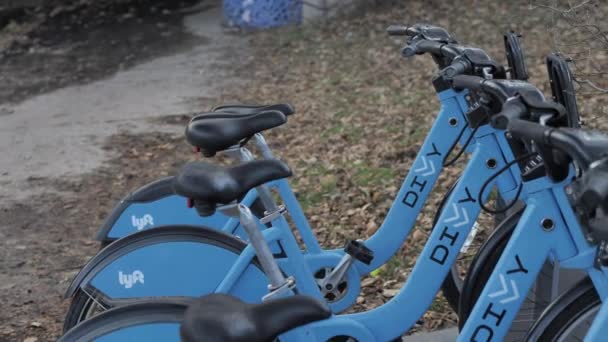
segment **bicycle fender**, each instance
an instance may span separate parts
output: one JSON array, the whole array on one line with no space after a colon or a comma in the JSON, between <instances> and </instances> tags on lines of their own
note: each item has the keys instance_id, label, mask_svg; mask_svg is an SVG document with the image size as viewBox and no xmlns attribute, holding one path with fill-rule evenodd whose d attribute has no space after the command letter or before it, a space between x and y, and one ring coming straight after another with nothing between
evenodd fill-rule
<instances>
[{"instance_id":1,"label":"bicycle fender","mask_svg":"<svg viewBox=\"0 0 608 342\"><path fill-rule=\"evenodd\" d=\"M225 277L226 273L247 245L243 240L207 227L181 226L161 227L136 233L116 241L102 250L90 260L74 278L64 297L72 297L79 288L109 304L115 301L131 301L137 298L163 295L185 297L214 292L216 286ZM267 292L267 281L255 259L240 276L239 283L249 284L247 288L237 285L235 289L243 300L251 299L258 300Z\"/></svg>"},{"instance_id":2,"label":"bicycle fender","mask_svg":"<svg viewBox=\"0 0 608 342\"><path fill-rule=\"evenodd\" d=\"M165 177L145 185L132 192L120 201L113 209L101 227L96 236L96 240L106 244L123 237L140 231L167 225L203 225L218 229L223 227L229 218L219 212L209 217L200 217L195 210L188 208L186 198L175 194L172 188L173 177Z\"/></svg>"}]
</instances>

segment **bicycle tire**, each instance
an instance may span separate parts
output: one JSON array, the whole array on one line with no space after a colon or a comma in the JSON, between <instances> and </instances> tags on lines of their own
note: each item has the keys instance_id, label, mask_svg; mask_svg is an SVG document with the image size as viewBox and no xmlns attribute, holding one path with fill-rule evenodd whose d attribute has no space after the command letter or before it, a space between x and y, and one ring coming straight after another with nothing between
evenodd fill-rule
<instances>
[{"instance_id":1,"label":"bicycle tire","mask_svg":"<svg viewBox=\"0 0 608 342\"><path fill-rule=\"evenodd\" d=\"M111 309L81 324L66 332L59 338L58 342L69 342L97 340L120 331L134 327L148 326L151 324L160 324L162 325L171 324L175 325L174 331L177 332L173 336L177 342L179 338L178 328L180 323L183 319L183 315L191 300L179 298L164 298L151 300ZM149 339L149 333L141 332L147 335L145 340ZM144 340L144 336L140 336L140 340Z\"/></svg>"},{"instance_id":2,"label":"bicycle tire","mask_svg":"<svg viewBox=\"0 0 608 342\"><path fill-rule=\"evenodd\" d=\"M525 59L522 46L520 40L521 35L513 31L508 31L504 36L504 40L506 56L510 72L510 79L524 80L522 81L528 80L529 76L526 68Z\"/></svg>"},{"instance_id":3,"label":"bicycle tire","mask_svg":"<svg viewBox=\"0 0 608 342\"><path fill-rule=\"evenodd\" d=\"M529 331L525 338L525 341L545 341L549 342L562 340L563 334L575 328L572 325L580 321L586 314L593 313L593 310L598 310L601 305L601 301L592 283L588 277L586 277L560 296L547 308Z\"/></svg>"}]
</instances>

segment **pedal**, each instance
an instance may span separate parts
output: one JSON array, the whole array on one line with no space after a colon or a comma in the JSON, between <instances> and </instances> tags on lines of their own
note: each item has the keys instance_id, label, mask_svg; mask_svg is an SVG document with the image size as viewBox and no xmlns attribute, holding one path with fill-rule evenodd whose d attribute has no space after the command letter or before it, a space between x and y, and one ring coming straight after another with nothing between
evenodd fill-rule
<instances>
[{"instance_id":1,"label":"pedal","mask_svg":"<svg viewBox=\"0 0 608 342\"><path fill-rule=\"evenodd\" d=\"M344 251L349 255L355 259L367 265L369 265L373 259L374 255L373 251L366 247L362 242L355 240L349 240L346 244Z\"/></svg>"}]
</instances>

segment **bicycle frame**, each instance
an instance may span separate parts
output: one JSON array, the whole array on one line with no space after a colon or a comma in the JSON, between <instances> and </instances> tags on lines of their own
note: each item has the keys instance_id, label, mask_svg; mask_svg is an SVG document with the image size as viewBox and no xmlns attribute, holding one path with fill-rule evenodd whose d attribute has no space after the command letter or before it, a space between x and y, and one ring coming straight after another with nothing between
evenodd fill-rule
<instances>
[{"instance_id":1,"label":"bicycle frame","mask_svg":"<svg viewBox=\"0 0 608 342\"><path fill-rule=\"evenodd\" d=\"M380 307L367 312L348 315L335 316L325 321L310 324L293 332L324 341L336 336L345 335L364 341L385 341L398 337L410 328L426 310L434 298L469 233L480 210L475 196L480 190L482 185L479 180L488 178L495 173L495 170L514 158L503 132L498 132L487 125L479 128L471 145L472 156L458 184L448 199L447 209L443 211L406 284L396 297ZM490 186L496 184L506 199L514 198L519 178L519 168L516 164L491 182ZM292 249L286 248L287 258L279 260L282 268L289 270L297 265L290 266ZM397 239L403 230L392 228L393 239ZM284 232L272 237L281 240L288 232ZM286 229L277 224L278 231ZM302 282L295 276L299 287ZM387 317L399 317L388 321ZM291 332L284 337L289 340ZM227 292L229 287L220 289ZM391 238L385 235L381 238Z\"/></svg>"},{"instance_id":2,"label":"bicycle frame","mask_svg":"<svg viewBox=\"0 0 608 342\"><path fill-rule=\"evenodd\" d=\"M375 257L370 266L357 262L349 269L347 277L353 290L359 288L360 278L387 262L398 250L405 240L415 223L416 218L436 181L443 166L443 161L452 146L460 138L462 143L472 131L465 126L468 107L465 97L467 93L447 90L438 94L441 105L439 114L418 155L380 229L365 244L375 252ZM283 179L267 184L278 191L306 245L305 259L310 269L318 269L322 267L335 267L344 254L342 250L322 250L319 245L294 194L287 181ZM103 275L104 269L88 268L86 275L78 275L76 281L71 285L67 295L71 296L77 287L83 288L87 285L83 279L95 284L95 289L104 294L115 292L111 289L116 286L115 276ZM356 301L357 291L349 291L346 296L331 304L332 309L337 312L349 307ZM238 220L229 218L220 230L241 236ZM298 272L301 268L281 259L281 265L287 273ZM244 198L243 203L252 203L257 196L252 190ZM278 245L269 240L275 252ZM137 290L132 290L133 296L137 298ZM95 278L106 279L95 282ZM243 258L246 263L252 259ZM228 278L237 276L230 273ZM295 255L295 248L290 254ZM124 266L128 267L126 260ZM301 253L298 248L296 253ZM235 270L240 268L236 265ZM303 278L312 279L307 276Z\"/></svg>"}]
</instances>

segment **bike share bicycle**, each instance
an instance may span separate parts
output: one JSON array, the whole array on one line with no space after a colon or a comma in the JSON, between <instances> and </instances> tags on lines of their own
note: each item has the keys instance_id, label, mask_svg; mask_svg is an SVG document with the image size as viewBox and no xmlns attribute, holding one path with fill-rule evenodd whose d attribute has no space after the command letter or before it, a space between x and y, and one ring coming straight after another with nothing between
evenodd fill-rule
<instances>
[{"instance_id":1,"label":"bike share bicycle","mask_svg":"<svg viewBox=\"0 0 608 342\"><path fill-rule=\"evenodd\" d=\"M466 275L460 299L458 314L459 320L459 328L463 327L474 305L512 234L525 208L521 207L503 221L479 249L472 262ZM505 337L505 341L521 341L534 322L538 319L550 302L557 297L560 276L559 265L547 261L532 290L527 294L526 301L522 306L508 336ZM558 55L550 54L546 60L553 100L563 105L567 113L559 126L576 128L580 127L580 120L571 76L567 61ZM526 168L534 169L538 172L542 172L544 165L538 157L527 162Z\"/></svg>"},{"instance_id":2,"label":"bike share bicycle","mask_svg":"<svg viewBox=\"0 0 608 342\"><path fill-rule=\"evenodd\" d=\"M416 279L416 283L412 280L408 282L402 291L392 300L379 309L364 313L339 317L347 317L344 322L355 330L348 330L349 335L361 340L384 340L398 336L410 327L426 309L433 299L465 239L473 224L470 219L479 213L479 208L471 194L479 190L478 178L489 178L494 170L513 158L509 145L504 135L483 122L470 121L475 139L471 139L468 149L472 151L473 157L464 174L462 182L458 183L455 192L448 198L448 206L452 211L442 213L440 219L422 253L410 279ZM222 201L217 194L210 194L204 189L193 190L192 184L182 184L184 189L191 189L189 195L206 212ZM519 169L512 167L506 173L502 173L489 183L509 187L511 199L520 192L517 186L519 177ZM204 184L213 184L212 178L203 171L218 171L217 168L202 165L194 168L186 168L181 175L186 175L185 179L199 177ZM465 71L475 65L467 58L461 58L453 61L449 71L460 70ZM445 43L426 43L418 47L441 53L451 49ZM274 270L265 273L281 281L272 282L274 287L279 288L282 284L281 279L285 280L280 272L276 272L278 265ZM278 216L270 229L264 230L266 234L281 234L275 228L284 228L279 224L283 216ZM390 317L401 317L406 322L399 322L398 326L388 324L383 316L388 312ZM293 246L289 233L274 238ZM477 106L467 114L469 119L480 119ZM300 257L291 255L292 250L288 247L286 251L288 256L286 262L292 262ZM402 312L404 298L410 299L407 313ZM272 257L262 257L260 253L257 260L265 260L267 264L275 261ZM233 174L233 170L219 170L220 179L227 174ZM296 274L298 289L302 294L301 281ZM373 330L373 335L361 327L361 323ZM443 85L446 78L442 76L436 84ZM322 334L332 334L332 328L328 327ZM481 170L475 169L478 164L486 166ZM363 320L358 324L352 319ZM530 87L522 82L521 87ZM225 189L217 189L219 194ZM263 269L273 269L267 265Z\"/></svg>"},{"instance_id":3,"label":"bike share bicycle","mask_svg":"<svg viewBox=\"0 0 608 342\"><path fill-rule=\"evenodd\" d=\"M501 322L508 322L516 311L521 299L517 294L526 292L538 274L539 265L548 257L558 261L562 268L583 269L589 276L600 298L605 298L608 284L604 268L599 262L602 256L606 220L604 214L608 202L605 167L608 148L608 137L602 134L570 129L556 129L531 123L517 119L522 114L521 103L515 99L508 101L509 129L513 135L532 139L537 144L551 182L532 180L536 195L532 197L521 220L508 243L489 281L475 307L462 332L491 331L469 323L489 319L493 323L486 326L499 335L504 329ZM576 335L563 336L575 332L569 323L580 323L585 313L581 309L588 301L571 305L566 312L563 297L571 300L572 296L566 293L546 311L528 336L527 340L538 341L570 340L577 339ZM600 341L605 337L606 317L600 314L584 339L590 341ZM574 159L579 170L575 170L564 155ZM538 109L536 114L540 117L551 112ZM584 283L568 293L575 293L585 287ZM556 319L557 308L561 309L561 321ZM577 172L582 172L582 177L578 176Z\"/></svg>"},{"instance_id":4,"label":"bike share bicycle","mask_svg":"<svg viewBox=\"0 0 608 342\"><path fill-rule=\"evenodd\" d=\"M540 154L544 163L544 175L527 178L520 188L521 193L528 193L525 212L463 329L458 337L459 341L502 340L523 300L521 293L526 293L536 278L547 257L553 258L564 267L583 269L588 273L596 291L604 299L608 293L608 278L606 274L606 250L608 214L608 135L569 128L554 128L565 116L563 107L543 100L540 92L528 86L511 84L467 76L455 76L454 83L455 88L467 88L493 98L503 104L498 114L492 116L492 125L499 129L508 129L515 151L518 145L527 147L517 157L520 162ZM326 341L326 330L348 331L350 337L358 328L362 331L354 337L360 341L386 340L375 334L364 336L368 328L354 323L369 323L360 318L362 314L335 316L323 320L321 308L313 309L314 299L300 298L300 309L280 304L287 299L280 299L272 303L249 305L228 296L211 295L194 304L186 315L182 333L185 341L216 341L236 342L248 337L253 341L269 341L294 326L306 325L294 330L311 340ZM545 315L527 338L532 341L570 341L578 337L570 335L575 329L562 323L577 323L592 311L598 312L599 304L591 311L588 300L577 305L570 301L564 305L553 305L563 309L558 315ZM585 338L586 341L602 341L608 331L608 304L604 304ZM239 330L231 329L232 320L226 317L239 313L247 329ZM266 312L273 308L266 321L252 315L259 312ZM277 321L278 315L285 315L292 320ZM571 161L574 160L582 175L577 175ZM316 318L320 321L305 325ZM483 197L483 186L478 199ZM297 338L284 340L305 341ZM505 170L513 166L508 164Z\"/></svg>"},{"instance_id":5,"label":"bike share bicycle","mask_svg":"<svg viewBox=\"0 0 608 342\"><path fill-rule=\"evenodd\" d=\"M216 291L229 291L224 286L238 278L239 285L229 293L251 300L259 300L261 292L265 291L265 281L258 265L252 261L253 251L242 241L230 236L199 227L174 226L149 230L130 235L111 245L91 260L75 279L67 293L74 298L66 323L66 329L89 317L95 307L103 309L131 302L143 297L172 295L195 296ZM398 196L383 225L374 236L363 244L352 241L347 246L348 253L342 250L322 251L314 238L305 239L307 251L303 259L308 267L303 268L286 259L280 259L281 267L287 274L298 274L300 291L319 295L318 285L322 287L321 295L328 299L333 312L343 311L355 302L360 286L360 278L386 262L398 249L407 236L423 203L436 180L444 158L458 141L465 146L473 140L470 129L465 124L464 112L469 108L464 95L439 86L442 109L434 126L401 189ZM453 41L444 30L428 26L418 26L420 32L415 33L408 48L411 54L430 52L441 66L456 56L465 61L472 57L476 72L501 75L502 69L481 50L458 47L463 51L457 51L447 48L441 51L436 49ZM271 184L286 192L290 192L286 180L278 180ZM334 270L323 279L316 279L319 270ZM374 251L374 257L368 265L358 260L370 259L368 250ZM503 193L511 190L506 181ZM486 169L486 165L482 162L476 167ZM241 272L250 276L239 278ZM425 50L425 45L436 50ZM158 256L168 256L160 261ZM465 189L461 196L468 196ZM221 124L231 124L227 120ZM298 226L301 235L303 230ZM447 52L452 55L443 56Z\"/></svg>"}]
</instances>

